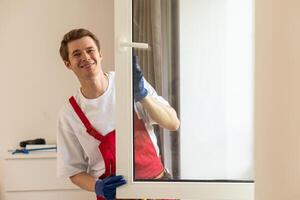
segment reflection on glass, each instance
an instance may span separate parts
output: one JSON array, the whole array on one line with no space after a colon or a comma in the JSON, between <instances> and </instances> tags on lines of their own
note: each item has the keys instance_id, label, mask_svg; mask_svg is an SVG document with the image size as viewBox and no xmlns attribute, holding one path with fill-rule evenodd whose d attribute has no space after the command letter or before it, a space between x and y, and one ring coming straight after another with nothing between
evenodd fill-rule
<instances>
[{"instance_id":1,"label":"reflection on glass","mask_svg":"<svg viewBox=\"0 0 300 200\"><path fill-rule=\"evenodd\" d=\"M253 78L252 0L209 1L189 0L180 1L176 0L133 0L133 41L148 43L150 48L146 50L135 49L132 54L137 56L133 58L134 124L134 164L135 180L146 180L203 181L253 181ZM173 125L163 123L169 119L165 113L161 114L161 107L174 108L180 121L180 126L178 130L175 121ZM162 121L155 115L164 116Z\"/></svg>"}]
</instances>

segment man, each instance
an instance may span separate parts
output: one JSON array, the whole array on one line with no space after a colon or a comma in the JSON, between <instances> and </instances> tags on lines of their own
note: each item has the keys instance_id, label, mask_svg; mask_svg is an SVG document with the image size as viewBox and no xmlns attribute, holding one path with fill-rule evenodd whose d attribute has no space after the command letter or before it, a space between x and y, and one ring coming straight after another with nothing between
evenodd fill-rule
<instances>
[{"instance_id":1,"label":"man","mask_svg":"<svg viewBox=\"0 0 300 200\"><path fill-rule=\"evenodd\" d=\"M58 144L58 175L69 177L71 181L82 189L95 192L98 199L115 199L116 188L126 183L122 176L115 176L115 91L114 72L103 73L101 63L103 59L99 42L96 36L88 30L82 29L74 29L67 33L63 38L60 49L60 53L65 65L69 70L73 71L79 81L81 86L75 95L70 98L68 103L62 108L59 115L57 140ZM135 173L141 178L159 178L163 177L164 173L161 162L157 153L157 145L150 123L156 123L165 128L172 130L178 129L179 123L175 110L169 106L169 104L156 94L154 90L145 80L135 58L133 60L135 109L136 111L135 118L139 135L135 144L140 151L136 154L136 165L141 164L145 159L149 163L154 163L144 171L143 167ZM150 148L139 148L145 143ZM152 158L157 159L152 162Z\"/></svg>"}]
</instances>

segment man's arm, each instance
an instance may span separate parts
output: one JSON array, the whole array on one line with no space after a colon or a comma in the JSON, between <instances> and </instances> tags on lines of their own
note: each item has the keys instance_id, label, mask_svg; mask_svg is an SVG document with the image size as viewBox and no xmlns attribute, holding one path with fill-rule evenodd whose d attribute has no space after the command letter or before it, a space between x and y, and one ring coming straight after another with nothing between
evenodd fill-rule
<instances>
[{"instance_id":1,"label":"man's arm","mask_svg":"<svg viewBox=\"0 0 300 200\"><path fill-rule=\"evenodd\" d=\"M158 101L152 97L151 96L147 96L149 91L145 88L144 83L143 74L139 66L137 57L133 55L133 61L132 65L133 73L134 100L137 102L140 102L143 107L148 113L152 119L162 127L172 131L174 131L178 129L180 125L180 122L177 116L177 114L175 110L170 106L164 104Z\"/></svg>"},{"instance_id":2,"label":"man's arm","mask_svg":"<svg viewBox=\"0 0 300 200\"><path fill-rule=\"evenodd\" d=\"M88 191L95 192L95 186L96 182L95 178L85 172L81 172L81 173L71 176L70 179L74 184L83 189Z\"/></svg>"},{"instance_id":3,"label":"man's arm","mask_svg":"<svg viewBox=\"0 0 300 200\"><path fill-rule=\"evenodd\" d=\"M170 106L164 104L160 102L149 96L146 96L146 97L139 101L148 113L152 119L162 127L167 129L171 131L175 131L179 128L180 124L176 111Z\"/></svg>"}]
</instances>

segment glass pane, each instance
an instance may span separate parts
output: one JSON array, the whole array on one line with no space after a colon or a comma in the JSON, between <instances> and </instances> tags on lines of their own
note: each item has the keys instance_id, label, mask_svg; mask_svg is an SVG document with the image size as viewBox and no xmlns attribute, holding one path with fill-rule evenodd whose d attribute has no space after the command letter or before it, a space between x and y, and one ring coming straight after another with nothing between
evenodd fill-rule
<instances>
[{"instance_id":1,"label":"glass pane","mask_svg":"<svg viewBox=\"0 0 300 200\"><path fill-rule=\"evenodd\" d=\"M134 57L133 61L134 121L134 164L135 180L146 180L157 181L161 180L186 181L248 182L253 180L253 96L254 92L253 79L253 35L252 0L229 0L225 1L213 0L133 0L133 17L132 22L134 42L149 43L149 48L145 50L137 49L133 50ZM176 118L171 110L170 106L175 110L180 121L180 127L176 131ZM144 77L143 79L134 63L140 67Z\"/></svg>"}]
</instances>

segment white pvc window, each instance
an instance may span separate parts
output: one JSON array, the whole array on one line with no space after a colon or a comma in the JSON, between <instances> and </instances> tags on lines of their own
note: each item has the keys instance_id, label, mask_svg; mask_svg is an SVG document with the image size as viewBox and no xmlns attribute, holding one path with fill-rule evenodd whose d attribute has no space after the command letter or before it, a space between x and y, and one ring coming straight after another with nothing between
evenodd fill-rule
<instances>
[{"instance_id":1,"label":"white pvc window","mask_svg":"<svg viewBox=\"0 0 300 200\"><path fill-rule=\"evenodd\" d=\"M254 92L253 81L253 37L252 0L246 0L241 1L235 0L224 1L184 0L178 1L178 42L178 71L180 80L171 79L170 70L162 69L163 78L161 94L166 100L171 101L169 92L173 81L178 81L179 93L177 106L181 125L180 129L176 134L180 135L178 146L178 159L171 157L170 148L175 145L169 141L171 133L163 130L164 145L160 148L164 154L164 165L173 173L178 175L173 180L165 181L136 181L133 172L133 162L132 89L131 62L132 52L131 45L142 46L130 42L144 42L142 41L132 41L132 35L134 31L132 11L132 0L115 0L115 57L117 88L116 96L117 104L117 158L118 174L124 174L129 183L117 191L118 198L173 198L205 200L213 199L254 200L254 178L253 109L253 96ZM163 31L162 38L163 42L169 39L166 28L172 25L161 23ZM169 56L168 51L162 51L163 57L163 66L171 64L175 60L164 59ZM170 41L163 46L173 46ZM161 0L162 4L173 0ZM169 29L171 35L175 33Z\"/></svg>"}]
</instances>

